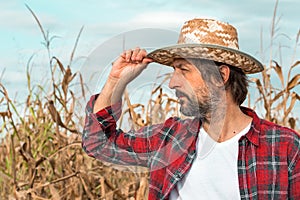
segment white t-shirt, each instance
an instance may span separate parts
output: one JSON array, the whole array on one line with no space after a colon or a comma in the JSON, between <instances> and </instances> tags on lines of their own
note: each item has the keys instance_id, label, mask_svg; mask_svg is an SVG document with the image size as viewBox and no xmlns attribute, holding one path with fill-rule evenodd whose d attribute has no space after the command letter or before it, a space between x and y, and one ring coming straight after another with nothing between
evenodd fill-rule
<instances>
[{"instance_id":1,"label":"white t-shirt","mask_svg":"<svg viewBox=\"0 0 300 200\"><path fill-rule=\"evenodd\" d=\"M220 199L225 200L236 200L240 199L237 165L238 151L238 140L249 131L251 122L245 129L230 139L220 143L214 141L203 128L200 129L200 133L197 142L197 155L189 171L182 180L179 181L169 196L171 200L209 200L211 199L216 200Z\"/></svg>"}]
</instances>

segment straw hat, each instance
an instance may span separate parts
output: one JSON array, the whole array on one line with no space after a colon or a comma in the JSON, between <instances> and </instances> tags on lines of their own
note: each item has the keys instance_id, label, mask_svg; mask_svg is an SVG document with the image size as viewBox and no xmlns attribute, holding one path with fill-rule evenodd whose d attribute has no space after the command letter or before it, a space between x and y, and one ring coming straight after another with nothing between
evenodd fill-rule
<instances>
[{"instance_id":1,"label":"straw hat","mask_svg":"<svg viewBox=\"0 0 300 200\"><path fill-rule=\"evenodd\" d=\"M263 71L264 67L257 59L243 52L239 51L238 38L236 29L234 27L227 23L211 19L194 19L186 22L183 26L180 33L177 45L167 47L158 49L148 54L148 57L153 59L155 62L169 66L177 58L198 58L211 60L227 64L242 69L244 73L249 74Z\"/></svg>"}]
</instances>

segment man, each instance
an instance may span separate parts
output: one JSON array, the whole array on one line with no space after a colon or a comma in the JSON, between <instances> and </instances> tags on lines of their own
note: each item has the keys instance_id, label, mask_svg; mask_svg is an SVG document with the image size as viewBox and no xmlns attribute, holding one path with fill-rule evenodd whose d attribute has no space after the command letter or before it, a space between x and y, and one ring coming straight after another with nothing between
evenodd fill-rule
<instances>
[{"instance_id":1,"label":"man","mask_svg":"<svg viewBox=\"0 0 300 200\"><path fill-rule=\"evenodd\" d=\"M254 111L241 106L247 95L247 74L259 72L263 70L262 64L254 58L249 55L239 51L237 33L234 27L226 23L210 19L194 19L185 23L181 30L177 45L156 50L148 54L145 50L137 48L123 52L118 59L114 62L108 79L100 94L92 96L87 106L87 115L83 138L83 149L91 156L105 161L146 166L150 169L149 192L149 199L279 199L300 199L300 139L296 132L258 118ZM170 88L174 89L181 105L180 111L185 115L195 117L186 119L170 118L165 123L143 128L134 132L125 133L116 127L116 122L120 115L121 98L127 84L140 74L150 62L156 62L173 67L174 71L169 84Z\"/></svg>"}]
</instances>

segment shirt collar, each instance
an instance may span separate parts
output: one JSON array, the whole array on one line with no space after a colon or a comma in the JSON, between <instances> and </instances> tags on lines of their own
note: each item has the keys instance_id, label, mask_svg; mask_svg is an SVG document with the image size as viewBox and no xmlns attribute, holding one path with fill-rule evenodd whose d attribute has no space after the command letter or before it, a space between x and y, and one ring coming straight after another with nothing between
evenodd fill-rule
<instances>
[{"instance_id":1,"label":"shirt collar","mask_svg":"<svg viewBox=\"0 0 300 200\"><path fill-rule=\"evenodd\" d=\"M259 134L261 131L261 120L256 113L252 109L244 107L240 107L243 113L251 117L252 118L252 122L251 127L247 134L245 136L250 142L257 146L259 146Z\"/></svg>"},{"instance_id":2,"label":"shirt collar","mask_svg":"<svg viewBox=\"0 0 300 200\"><path fill-rule=\"evenodd\" d=\"M194 134L197 135L198 135L198 133L200 129L202 123L201 119L197 118L194 118L191 123L189 127L189 131Z\"/></svg>"},{"instance_id":3,"label":"shirt collar","mask_svg":"<svg viewBox=\"0 0 300 200\"><path fill-rule=\"evenodd\" d=\"M252 121L250 129L248 132L245 136L250 142L257 146L259 146L259 134L261 131L261 120L258 116L255 111L249 108L243 107L241 105L240 109L241 107L242 112L252 118ZM192 122L189 127L189 131L194 134L197 135L202 124L201 119L197 118L193 118Z\"/></svg>"}]
</instances>

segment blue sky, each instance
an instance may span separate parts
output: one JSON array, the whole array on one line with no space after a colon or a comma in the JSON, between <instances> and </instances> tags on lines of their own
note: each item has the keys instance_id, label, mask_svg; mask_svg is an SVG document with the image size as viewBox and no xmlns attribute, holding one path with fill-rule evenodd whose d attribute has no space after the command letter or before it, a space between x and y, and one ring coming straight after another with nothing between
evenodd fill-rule
<instances>
[{"instance_id":1,"label":"blue sky","mask_svg":"<svg viewBox=\"0 0 300 200\"><path fill-rule=\"evenodd\" d=\"M271 23L276 0L256 0L248 1L242 0L238 1L234 0L175 0L171 1L161 0L100 0L87 0L83 1L77 0L15 0L11 1L0 1L0 51L1 55L0 70L0 81L4 83L9 90L12 97L24 90L26 84L25 69L29 58L34 55L31 65L31 72L35 82L45 81L43 77L50 73L47 64L47 54L42 44L43 38L33 17L25 6L26 3L37 15L45 30L49 32L50 36L57 36L52 43L51 50L54 55L67 62L74 44L77 35L82 25L84 27L75 56L79 62L75 62L73 67L77 70L81 67L83 59L91 54L102 43L123 32L144 28L161 28L178 32L185 21L196 17L204 17L213 18L228 22L235 26L238 30L239 35L240 49L256 57L264 63L267 63L269 58L270 32ZM300 27L299 20L300 0L281 0L278 5L277 18L280 18L277 28L277 36L275 40L275 46L282 45L284 64L290 65L293 51L290 47L294 47L296 35ZM276 60L280 61L277 47L273 52ZM261 53L261 41L263 45L263 53ZM261 30L263 38L261 40Z\"/></svg>"}]
</instances>

